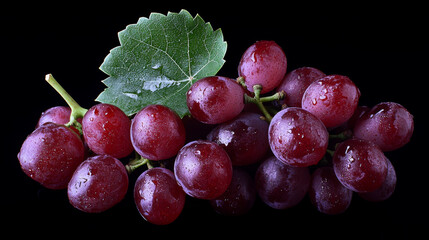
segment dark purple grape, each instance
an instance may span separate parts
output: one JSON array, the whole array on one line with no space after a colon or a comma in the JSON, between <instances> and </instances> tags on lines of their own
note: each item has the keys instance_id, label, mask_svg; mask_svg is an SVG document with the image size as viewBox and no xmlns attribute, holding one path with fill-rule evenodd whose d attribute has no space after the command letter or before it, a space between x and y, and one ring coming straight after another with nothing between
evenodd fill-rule
<instances>
[{"instance_id":1,"label":"dark purple grape","mask_svg":"<svg viewBox=\"0 0 429 240\"><path fill-rule=\"evenodd\" d=\"M329 139L329 134L326 128L320 120L310 113L300 108L295 107L291 107L280 111L275 115L270 124L268 134L269 144L274 155L281 161L289 165L299 167L314 165L318 163L322 159L326 152Z\"/></svg>"},{"instance_id":2,"label":"dark purple grape","mask_svg":"<svg viewBox=\"0 0 429 240\"><path fill-rule=\"evenodd\" d=\"M243 54L238 67L238 75L244 78L247 88L250 92L254 92L253 85L261 85L262 89L261 94L269 92L277 87L281 82L286 73L287 67L287 60L285 54L280 46L273 41L258 41L249 47Z\"/></svg>"},{"instance_id":3,"label":"dark purple grape","mask_svg":"<svg viewBox=\"0 0 429 240\"><path fill-rule=\"evenodd\" d=\"M359 196L366 200L375 202L382 201L383 201L389 198L393 193L395 189L396 185L397 178L396 176L396 172L392 164L389 159L386 158L387 164L387 173L386 178L381 187L372 192L363 193L359 193Z\"/></svg>"},{"instance_id":4,"label":"dark purple grape","mask_svg":"<svg viewBox=\"0 0 429 240\"><path fill-rule=\"evenodd\" d=\"M241 113L237 118L222 124L217 127L210 132L207 137L208 140L215 142L224 148L230 157L233 165L247 165L255 163L264 157L269 147L267 133L268 135L268 123L265 121L260 119L260 115L255 113Z\"/></svg>"},{"instance_id":5,"label":"dark purple grape","mask_svg":"<svg viewBox=\"0 0 429 240\"><path fill-rule=\"evenodd\" d=\"M211 205L219 214L231 216L235 216L242 215L246 213L252 208L256 198L256 191L253 179L250 176L247 172L243 170L238 168L233 168L233 174L231 183L225 193L219 197L210 201Z\"/></svg>"},{"instance_id":6,"label":"dark purple grape","mask_svg":"<svg viewBox=\"0 0 429 240\"><path fill-rule=\"evenodd\" d=\"M50 122L55 123L59 125L64 125L68 123L70 119L71 110L69 107L61 106L57 106L48 109L42 113L37 124L36 128L37 128L45 123Z\"/></svg>"},{"instance_id":7,"label":"dark purple grape","mask_svg":"<svg viewBox=\"0 0 429 240\"><path fill-rule=\"evenodd\" d=\"M292 207L298 204L305 196L308 190L311 180L311 176L308 168L304 167L293 167L283 163L274 157L271 157L262 162L257 171L255 177L255 183L258 194L262 200L264 202L269 206L276 209L284 209Z\"/></svg>"},{"instance_id":8,"label":"dark purple grape","mask_svg":"<svg viewBox=\"0 0 429 240\"><path fill-rule=\"evenodd\" d=\"M185 199L186 195L177 183L173 173L169 169L159 168L153 168L145 171L140 175L135 184L134 191L134 200L138 210L145 220L153 224L160 225L164 225L169 224L176 220L182 211L185 203Z\"/></svg>"},{"instance_id":9,"label":"dark purple grape","mask_svg":"<svg viewBox=\"0 0 429 240\"><path fill-rule=\"evenodd\" d=\"M338 180L332 167L322 167L315 170L312 175L312 180L309 192L310 199L312 203L317 209L320 212L327 214L338 214L342 213L347 210L351 202L352 198L353 192L342 185Z\"/></svg>"},{"instance_id":10,"label":"dark purple grape","mask_svg":"<svg viewBox=\"0 0 429 240\"><path fill-rule=\"evenodd\" d=\"M194 83L187 92L187 106L192 116L199 121L208 124L217 124L225 122L234 118L244 109L244 89L232 79L219 76L213 76L201 79Z\"/></svg>"},{"instance_id":11,"label":"dark purple grape","mask_svg":"<svg viewBox=\"0 0 429 240\"><path fill-rule=\"evenodd\" d=\"M375 143L384 151L391 151L400 148L410 141L412 135L414 130L414 124L413 117L401 104L390 102L384 102L376 105L369 111L364 114L356 123L354 129L354 133L355 137L371 141Z\"/></svg>"},{"instance_id":12,"label":"dark purple grape","mask_svg":"<svg viewBox=\"0 0 429 240\"><path fill-rule=\"evenodd\" d=\"M78 165L84 160L84 146L79 136L70 129L62 125L48 122L39 127L28 136L24 142L18 155L18 157L22 170L30 177L44 186L51 189L62 189L66 188L69 181Z\"/></svg>"},{"instance_id":13,"label":"dark purple grape","mask_svg":"<svg viewBox=\"0 0 429 240\"><path fill-rule=\"evenodd\" d=\"M329 75L318 80L310 84L303 95L302 102L302 108L313 114L321 120L325 125L328 128L336 127L344 123L351 118L357 108L360 95L360 91L352 81L348 77L339 75Z\"/></svg>"},{"instance_id":14,"label":"dark purple grape","mask_svg":"<svg viewBox=\"0 0 429 240\"><path fill-rule=\"evenodd\" d=\"M356 192L370 192L374 191L380 187L386 178L387 170L387 163L385 155L378 146L371 142L365 140L355 139L350 139L339 144L335 151L333 158L333 166L337 177L344 186Z\"/></svg>"},{"instance_id":15,"label":"dark purple grape","mask_svg":"<svg viewBox=\"0 0 429 240\"><path fill-rule=\"evenodd\" d=\"M134 148L138 154L145 158L152 160L164 160L175 156L180 149L184 145L186 138L186 132L182 121L178 115L174 111L167 107L160 105L149 105L140 110L132 120L131 131L131 138Z\"/></svg>"},{"instance_id":16,"label":"dark purple grape","mask_svg":"<svg viewBox=\"0 0 429 240\"><path fill-rule=\"evenodd\" d=\"M286 75L279 86L276 91L278 92L283 91L285 92L285 99L278 101L282 104L285 104L290 107L301 107L302 98L305 91L310 84L315 81L327 75L315 68L309 67L301 67L290 72L286 74Z\"/></svg>"},{"instance_id":17,"label":"dark purple grape","mask_svg":"<svg viewBox=\"0 0 429 240\"><path fill-rule=\"evenodd\" d=\"M128 174L123 164L117 159L111 156L105 155L96 155L98 156L90 157L81 163L74 173L68 185L68 198L72 206L82 211L90 213L96 213L106 211L118 203L124 198L128 188Z\"/></svg>"},{"instance_id":18,"label":"dark purple grape","mask_svg":"<svg viewBox=\"0 0 429 240\"><path fill-rule=\"evenodd\" d=\"M193 197L203 199L213 199L218 197L226 191L232 179L232 164L230 159L225 150L214 142L199 140L186 144L179 152L175 160L174 171L176 179L179 184L187 194Z\"/></svg>"},{"instance_id":19,"label":"dark purple grape","mask_svg":"<svg viewBox=\"0 0 429 240\"><path fill-rule=\"evenodd\" d=\"M90 108L84 116L82 123L82 128L84 139L88 146L94 153L102 155L106 154L118 158L122 158L128 156L133 150L130 138L130 128L131 122L130 120L121 109L113 105L101 103Z\"/></svg>"}]
</instances>

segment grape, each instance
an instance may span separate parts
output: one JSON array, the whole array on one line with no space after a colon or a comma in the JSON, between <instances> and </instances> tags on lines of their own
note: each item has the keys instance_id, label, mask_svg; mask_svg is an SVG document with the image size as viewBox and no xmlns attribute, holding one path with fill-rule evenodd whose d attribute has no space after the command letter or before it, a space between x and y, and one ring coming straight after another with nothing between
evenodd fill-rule
<instances>
[{"instance_id":1,"label":"grape","mask_svg":"<svg viewBox=\"0 0 429 240\"><path fill-rule=\"evenodd\" d=\"M336 214L343 213L349 206L351 202L352 198L353 192L342 185L338 180L332 167L322 167L315 170L312 175L312 180L309 192L310 199L312 203L317 209L319 211L326 214Z\"/></svg>"},{"instance_id":2,"label":"grape","mask_svg":"<svg viewBox=\"0 0 429 240\"><path fill-rule=\"evenodd\" d=\"M261 85L262 89L261 94L269 92L274 89L279 85L286 73L287 67L287 60L285 54L280 46L273 41L258 41L249 47L243 54L238 67L238 72L239 76L244 77L247 88L250 92L254 92L253 85Z\"/></svg>"},{"instance_id":3,"label":"grape","mask_svg":"<svg viewBox=\"0 0 429 240\"><path fill-rule=\"evenodd\" d=\"M167 169L158 167L147 170L140 175L136 181L134 189L134 200L138 210L145 220L151 223L159 225L165 225L170 223L177 219L184 207L186 195L177 183L173 173Z\"/></svg>"},{"instance_id":4,"label":"grape","mask_svg":"<svg viewBox=\"0 0 429 240\"><path fill-rule=\"evenodd\" d=\"M329 134L326 128L320 120L310 113L300 108L294 107L290 107L279 112L275 115L270 124L268 134L269 144L274 155L281 161L292 166L301 167L313 165L317 164L322 159L326 152L329 138Z\"/></svg>"},{"instance_id":5,"label":"grape","mask_svg":"<svg viewBox=\"0 0 429 240\"><path fill-rule=\"evenodd\" d=\"M45 187L51 189L62 189L66 188L69 181L78 165L84 160L84 146L79 136L67 127L53 123L48 122L39 127L28 136L24 142L18 154L18 158L22 169L24 173Z\"/></svg>"},{"instance_id":6,"label":"grape","mask_svg":"<svg viewBox=\"0 0 429 240\"><path fill-rule=\"evenodd\" d=\"M123 164L117 159L108 155L98 155L87 159L79 165L69 183L67 192L69 200L72 206L82 211L90 213L96 213L106 211L118 203L124 198L128 188L128 177L127 172Z\"/></svg>"},{"instance_id":7,"label":"grape","mask_svg":"<svg viewBox=\"0 0 429 240\"><path fill-rule=\"evenodd\" d=\"M247 165L255 163L263 157L269 148L267 135L268 131L268 123L265 121L260 119L260 115L253 113L242 113L236 118L228 122L221 124L210 132L207 137L208 140L215 142L225 149L231 159L233 165L239 166L240 165Z\"/></svg>"},{"instance_id":8,"label":"grape","mask_svg":"<svg viewBox=\"0 0 429 240\"><path fill-rule=\"evenodd\" d=\"M354 135L359 138L371 141L375 143L384 151L390 151L395 150L403 146L410 141L412 135L414 130L414 124L413 117L401 104L390 102L382 102L373 107L370 111L366 112L355 124L354 131Z\"/></svg>"},{"instance_id":9,"label":"grape","mask_svg":"<svg viewBox=\"0 0 429 240\"><path fill-rule=\"evenodd\" d=\"M339 75L329 75L318 80L310 84L303 95L302 102L302 108L310 112L320 119L325 125L328 128L336 127L344 123L351 118L357 107L360 95L360 91L352 81L348 77Z\"/></svg>"},{"instance_id":10,"label":"grape","mask_svg":"<svg viewBox=\"0 0 429 240\"><path fill-rule=\"evenodd\" d=\"M161 105L150 105L140 110L135 116L132 121L131 130L131 137L132 143L136 152L145 158L152 160L162 160L170 158L176 155L177 153L184 144L186 139L186 132L182 121L178 115L169 108Z\"/></svg>"},{"instance_id":11,"label":"grape","mask_svg":"<svg viewBox=\"0 0 429 240\"><path fill-rule=\"evenodd\" d=\"M386 178L387 170L387 163L386 158L378 146L371 142L365 140L355 139L349 139L338 145L333 157L333 166L337 177L344 186L356 192L370 192L374 191L380 187Z\"/></svg>"},{"instance_id":12,"label":"grape","mask_svg":"<svg viewBox=\"0 0 429 240\"><path fill-rule=\"evenodd\" d=\"M41 115L37 124L36 129L45 123L50 122L55 123L59 125L64 125L69 122L70 118L71 110L69 107L61 106L58 106L47 109L45 112L44 111Z\"/></svg>"},{"instance_id":13,"label":"grape","mask_svg":"<svg viewBox=\"0 0 429 240\"><path fill-rule=\"evenodd\" d=\"M175 160L174 169L175 177L179 184L187 194L193 197L203 199L213 199L218 197L225 192L230 184L232 177L232 164L230 158L222 147L213 142L201 140L197 140L186 144L179 152Z\"/></svg>"},{"instance_id":14,"label":"grape","mask_svg":"<svg viewBox=\"0 0 429 240\"><path fill-rule=\"evenodd\" d=\"M130 120L121 109L113 105L101 103L90 108L84 116L82 123L82 128L84 139L88 146L94 153L102 155L106 154L118 158L122 158L128 156L133 150L130 138L130 128L131 122Z\"/></svg>"},{"instance_id":15,"label":"grape","mask_svg":"<svg viewBox=\"0 0 429 240\"><path fill-rule=\"evenodd\" d=\"M285 92L285 98L279 101L281 105L285 104L291 107L301 107L301 103L303 95L308 86L313 82L327 75L315 68L309 67L301 67L290 72L286 75L279 86L276 91L278 92L283 91Z\"/></svg>"},{"instance_id":16,"label":"grape","mask_svg":"<svg viewBox=\"0 0 429 240\"><path fill-rule=\"evenodd\" d=\"M207 77L199 80L191 86L187 93L187 106L192 116L199 121L208 124L216 124L225 122L234 118L244 109L244 89L232 79L219 76L214 76L212 77Z\"/></svg>"},{"instance_id":17,"label":"grape","mask_svg":"<svg viewBox=\"0 0 429 240\"><path fill-rule=\"evenodd\" d=\"M389 159L386 158L387 164L387 173L386 178L381 187L372 192L363 193L359 193L359 196L366 200L375 202L382 201L386 200L387 199L392 195L395 189L396 185L397 178L396 177L396 172L392 164Z\"/></svg>"},{"instance_id":18,"label":"grape","mask_svg":"<svg viewBox=\"0 0 429 240\"><path fill-rule=\"evenodd\" d=\"M311 180L311 176L308 168L304 167L293 167L283 163L274 157L271 157L262 162L258 168L255 176L255 180L257 192L261 199L269 206L276 209L284 209L292 207L298 204L305 196L308 190Z\"/></svg>"},{"instance_id":19,"label":"grape","mask_svg":"<svg viewBox=\"0 0 429 240\"><path fill-rule=\"evenodd\" d=\"M248 212L252 208L256 198L256 191L253 180L247 172L243 170L238 168L233 168L233 174L231 183L225 193L219 197L210 201L211 206L220 214L224 215L235 216L242 215Z\"/></svg>"}]
</instances>

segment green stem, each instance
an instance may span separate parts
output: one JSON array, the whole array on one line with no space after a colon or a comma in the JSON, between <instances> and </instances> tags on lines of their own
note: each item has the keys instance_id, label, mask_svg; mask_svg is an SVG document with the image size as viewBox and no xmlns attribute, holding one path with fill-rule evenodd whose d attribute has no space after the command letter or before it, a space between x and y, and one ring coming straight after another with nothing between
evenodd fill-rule
<instances>
[{"instance_id":1,"label":"green stem","mask_svg":"<svg viewBox=\"0 0 429 240\"><path fill-rule=\"evenodd\" d=\"M334 150L327 149L326 151L327 155L328 153L332 158L335 152Z\"/></svg>"},{"instance_id":2,"label":"green stem","mask_svg":"<svg viewBox=\"0 0 429 240\"><path fill-rule=\"evenodd\" d=\"M350 130L346 130L338 134L330 134L329 137L331 139L346 140L352 137L353 135L352 131Z\"/></svg>"},{"instance_id":3,"label":"green stem","mask_svg":"<svg viewBox=\"0 0 429 240\"><path fill-rule=\"evenodd\" d=\"M45 79L61 96L66 102L71 109L71 113L70 120L67 124L64 124L69 127L74 126L81 132L82 125L76 120L83 117L87 111L87 109L81 107L67 92L55 79L52 75L53 74L47 74L45 78Z\"/></svg>"},{"instance_id":4,"label":"green stem","mask_svg":"<svg viewBox=\"0 0 429 240\"><path fill-rule=\"evenodd\" d=\"M130 174L135 170L141 166L146 165L149 167L147 168L152 168L152 165L151 167L150 163L149 159L144 158L139 155L136 152L136 158L133 159L129 161L129 163L125 165L126 171L127 169L128 174Z\"/></svg>"},{"instance_id":5,"label":"green stem","mask_svg":"<svg viewBox=\"0 0 429 240\"><path fill-rule=\"evenodd\" d=\"M246 89L247 87L246 86L244 77L241 76L237 78L236 81L236 82L242 86L242 87Z\"/></svg>"},{"instance_id":6,"label":"green stem","mask_svg":"<svg viewBox=\"0 0 429 240\"><path fill-rule=\"evenodd\" d=\"M262 97L260 99L261 102L269 102L283 99L285 97L285 93L282 89L282 91L276 93L270 96Z\"/></svg>"},{"instance_id":7,"label":"green stem","mask_svg":"<svg viewBox=\"0 0 429 240\"><path fill-rule=\"evenodd\" d=\"M253 87L255 96L253 98L245 94L245 101L247 102L251 102L256 104L263 114L265 118L266 121L269 122L272 120L272 117L263 104L263 102L260 97L260 93L262 89L262 86L260 85L254 85ZM267 97L263 97L264 101L265 102L269 101L266 99L270 99L273 97L271 96ZM276 95L275 93L273 96Z\"/></svg>"}]
</instances>

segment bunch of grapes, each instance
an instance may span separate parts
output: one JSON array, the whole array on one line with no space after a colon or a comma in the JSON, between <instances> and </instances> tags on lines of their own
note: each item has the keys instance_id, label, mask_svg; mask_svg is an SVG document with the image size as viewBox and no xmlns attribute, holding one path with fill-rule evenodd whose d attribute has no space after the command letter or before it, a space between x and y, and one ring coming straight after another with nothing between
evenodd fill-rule
<instances>
[{"instance_id":1,"label":"bunch of grapes","mask_svg":"<svg viewBox=\"0 0 429 240\"><path fill-rule=\"evenodd\" d=\"M54 107L43 113L34 132L30 134L24 142L18 156L23 171L31 178L50 189L67 189L69 201L76 208L85 212L102 212L114 206L125 197L129 183L128 175L141 166L147 167L134 183L134 200L138 210L145 220L154 224L163 225L173 222L181 213L187 196L209 201L216 212L225 215L243 215L251 209L257 197L274 209L284 209L296 206L307 194L317 210L327 214L340 214L350 206L353 191L368 201L381 201L389 198L395 189L396 179L395 169L384 153L400 148L410 141L414 129L413 117L401 104L390 102L379 103L373 107L359 106L360 90L347 76L326 74L312 67L302 67L287 73L287 62L285 54L281 47L273 41L258 41L245 51L238 66L239 77L235 79L219 76L206 77L195 82L187 92L186 99L190 115L182 119L172 110L162 105L148 105L129 118L117 106L101 103L87 109L81 108L49 74L46 79L63 97L70 107Z\"/></svg>"}]
</instances>

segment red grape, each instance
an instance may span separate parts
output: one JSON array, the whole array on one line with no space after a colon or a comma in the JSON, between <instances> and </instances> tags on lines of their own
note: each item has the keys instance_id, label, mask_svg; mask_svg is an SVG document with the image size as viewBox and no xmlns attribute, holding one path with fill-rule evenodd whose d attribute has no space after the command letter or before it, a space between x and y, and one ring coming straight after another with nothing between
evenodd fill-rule
<instances>
[{"instance_id":1,"label":"red grape","mask_svg":"<svg viewBox=\"0 0 429 240\"><path fill-rule=\"evenodd\" d=\"M218 197L225 192L230 184L232 177L232 164L230 158L222 147L213 142L201 140L197 140L186 144L179 152L175 160L174 169L175 177L179 184L187 194L193 197L203 199L213 199Z\"/></svg>"},{"instance_id":2,"label":"red grape","mask_svg":"<svg viewBox=\"0 0 429 240\"><path fill-rule=\"evenodd\" d=\"M256 188L259 195L263 202L264 202L269 206L276 209L284 209L292 207L298 204L305 196L308 190L311 180L311 176L308 168L304 167L294 167L284 164L274 157L271 157L262 162L257 171L255 177Z\"/></svg>"},{"instance_id":3,"label":"red grape","mask_svg":"<svg viewBox=\"0 0 429 240\"><path fill-rule=\"evenodd\" d=\"M191 86L187 93L187 106L192 116L199 121L208 124L216 124L225 122L234 118L244 109L244 89L232 79L219 76L214 76L212 77L207 77L199 80Z\"/></svg>"},{"instance_id":4,"label":"red grape","mask_svg":"<svg viewBox=\"0 0 429 240\"><path fill-rule=\"evenodd\" d=\"M18 155L18 158L22 169L27 175L47 188L54 189L61 189L66 188L69 181L78 165L84 160L84 146L79 136L70 129L62 125L48 122L39 127L28 136L24 142Z\"/></svg>"},{"instance_id":5,"label":"red grape","mask_svg":"<svg viewBox=\"0 0 429 240\"><path fill-rule=\"evenodd\" d=\"M82 130L85 141L90 149L97 154L106 154L118 158L122 158L128 156L133 150L130 138L130 128L131 122L130 120L121 109L113 105L101 103L90 108L84 116L82 123Z\"/></svg>"},{"instance_id":6,"label":"red grape","mask_svg":"<svg viewBox=\"0 0 429 240\"><path fill-rule=\"evenodd\" d=\"M262 89L261 94L269 92L274 89L279 85L286 73L287 67L287 60L285 54L280 46L273 41L258 41L249 47L243 54L238 67L238 75L244 78L247 88L250 92L254 92L253 85L261 85Z\"/></svg>"},{"instance_id":7,"label":"red grape","mask_svg":"<svg viewBox=\"0 0 429 240\"><path fill-rule=\"evenodd\" d=\"M384 102L378 104L364 114L360 119L356 121L354 129L354 135L358 138L369 140L375 143L384 151L391 151L400 148L410 141L414 128L413 116L400 104L391 102Z\"/></svg>"},{"instance_id":8,"label":"red grape","mask_svg":"<svg viewBox=\"0 0 429 240\"><path fill-rule=\"evenodd\" d=\"M102 212L109 209L118 203L124 198L128 188L128 174L123 164L117 159L111 156L105 155L96 155L98 156L90 157L81 163L74 173L68 185L68 197L72 206L82 211L90 213Z\"/></svg>"},{"instance_id":9,"label":"red grape","mask_svg":"<svg viewBox=\"0 0 429 240\"><path fill-rule=\"evenodd\" d=\"M393 193L395 189L396 185L397 178L396 176L396 172L392 164L389 159L386 158L387 164L387 173L386 178L381 187L372 192L363 193L359 193L359 196L366 200L375 202L382 201L383 201L389 198Z\"/></svg>"},{"instance_id":10,"label":"red grape","mask_svg":"<svg viewBox=\"0 0 429 240\"><path fill-rule=\"evenodd\" d=\"M64 125L69 122L70 118L71 110L69 107L61 106L58 106L47 109L45 112L44 111L41 115L37 124L36 128L44 124L45 123L50 122L55 123L60 125Z\"/></svg>"},{"instance_id":11,"label":"red grape","mask_svg":"<svg viewBox=\"0 0 429 240\"><path fill-rule=\"evenodd\" d=\"M282 100L280 100L280 104L285 104L291 107L301 107L302 98L305 91L310 84L315 81L327 75L315 68L309 67L303 67L294 70L288 73L284 78L279 86L276 91L278 92L283 91L285 92L285 98Z\"/></svg>"},{"instance_id":12,"label":"red grape","mask_svg":"<svg viewBox=\"0 0 429 240\"><path fill-rule=\"evenodd\" d=\"M242 113L236 118L220 125L211 131L207 137L208 140L215 142L224 148L230 157L233 165L247 165L255 163L260 160L266 153L269 147L267 134L268 132L268 123L265 121L260 119L260 115L253 113Z\"/></svg>"},{"instance_id":13,"label":"red grape","mask_svg":"<svg viewBox=\"0 0 429 240\"><path fill-rule=\"evenodd\" d=\"M333 166L337 177L344 186L356 192L371 192L381 187L386 178L387 170L387 162L384 154L377 145L369 141L357 139L350 139L339 144L335 151L333 158Z\"/></svg>"},{"instance_id":14,"label":"red grape","mask_svg":"<svg viewBox=\"0 0 429 240\"><path fill-rule=\"evenodd\" d=\"M170 170L163 168L152 168L142 173L136 181L134 189L134 200L138 210L140 213L148 222L159 225L165 225L170 223L177 219L184 207L186 195L177 183L173 174Z\"/></svg>"},{"instance_id":15,"label":"red grape","mask_svg":"<svg viewBox=\"0 0 429 240\"><path fill-rule=\"evenodd\" d=\"M329 75L318 80L310 84L303 95L302 102L302 108L313 114L321 120L325 125L328 128L336 127L344 123L351 118L357 108L360 92L356 86L348 77L339 75Z\"/></svg>"},{"instance_id":16,"label":"red grape","mask_svg":"<svg viewBox=\"0 0 429 240\"><path fill-rule=\"evenodd\" d=\"M326 128L321 121L312 114L300 108L294 107L289 107L277 113L272 120L269 127L268 136L270 147L275 156L281 161L292 166L301 167L313 165L317 164L322 159L326 152L328 146L329 134Z\"/></svg>"},{"instance_id":17,"label":"red grape","mask_svg":"<svg viewBox=\"0 0 429 240\"><path fill-rule=\"evenodd\" d=\"M318 211L328 214L336 214L343 213L349 206L351 202L352 198L353 192L342 185L338 180L332 167L322 167L315 170L312 175L312 180L311 185L309 190L309 194L312 204L316 207Z\"/></svg>"},{"instance_id":18,"label":"red grape","mask_svg":"<svg viewBox=\"0 0 429 240\"><path fill-rule=\"evenodd\" d=\"M131 130L131 137L132 143L136 152L145 158L152 160L162 160L170 158L176 155L177 153L184 144L186 139L186 132L182 121L178 115L169 108L161 105L150 105L140 110L135 116L132 121Z\"/></svg>"}]
</instances>

